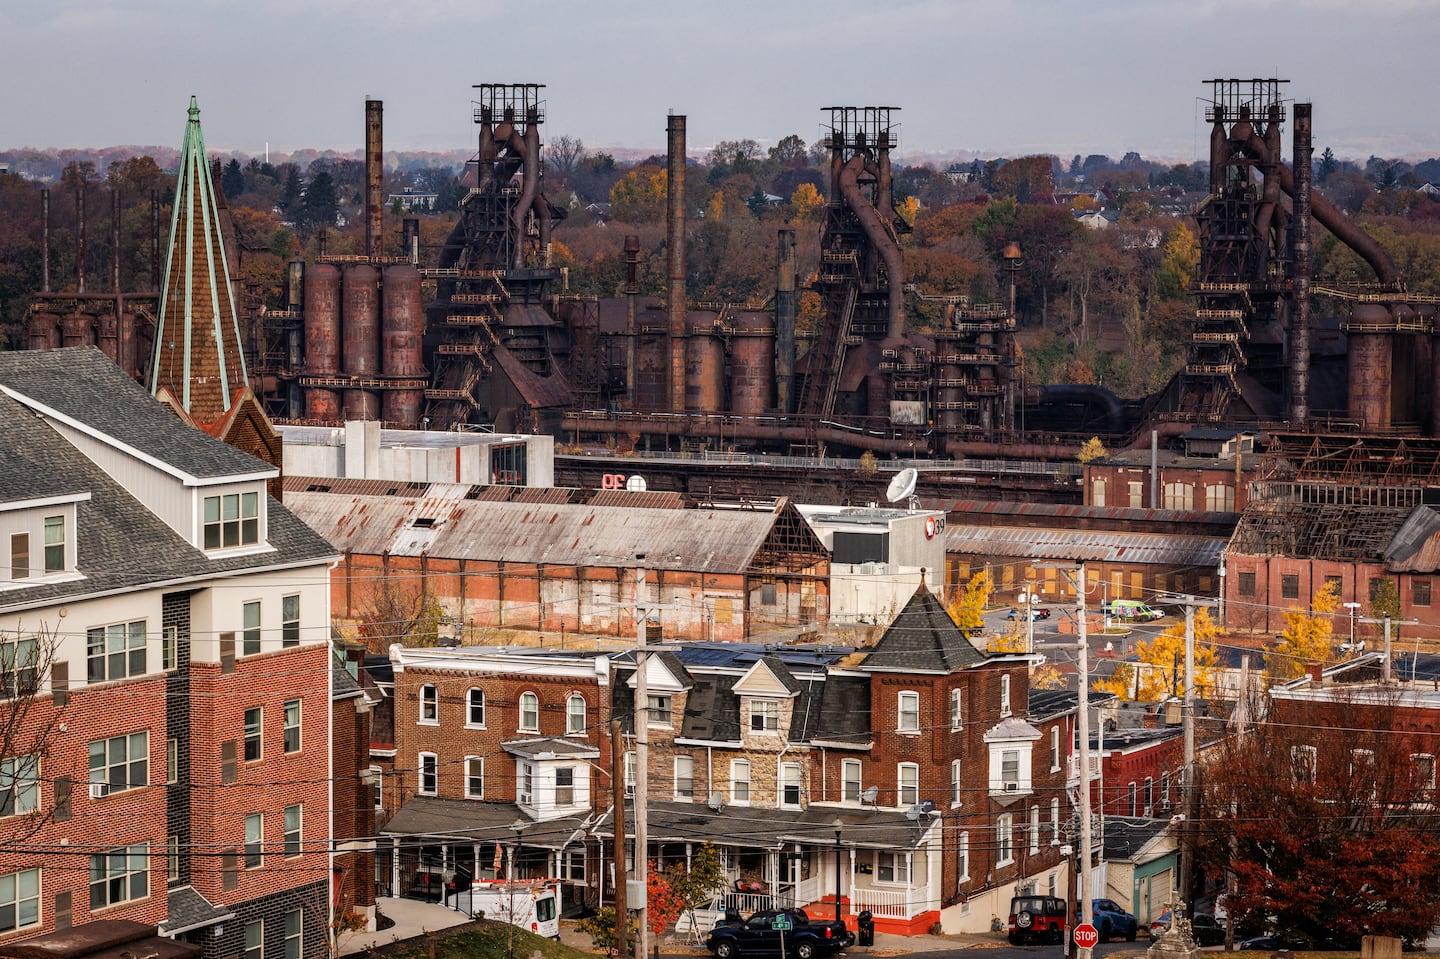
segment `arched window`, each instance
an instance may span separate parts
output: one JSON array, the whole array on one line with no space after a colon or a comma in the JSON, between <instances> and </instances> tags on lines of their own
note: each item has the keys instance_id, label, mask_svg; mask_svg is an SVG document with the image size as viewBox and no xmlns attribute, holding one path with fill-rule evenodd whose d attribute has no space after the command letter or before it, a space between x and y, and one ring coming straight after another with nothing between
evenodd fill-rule
<instances>
[{"instance_id":1,"label":"arched window","mask_svg":"<svg viewBox=\"0 0 1440 959\"><path fill-rule=\"evenodd\" d=\"M567 735L584 735L586 731L587 706L584 697L578 693L572 693L567 701Z\"/></svg>"},{"instance_id":2,"label":"arched window","mask_svg":"<svg viewBox=\"0 0 1440 959\"><path fill-rule=\"evenodd\" d=\"M519 729L523 731L539 732L539 703L538 696L532 692L525 692L519 698Z\"/></svg>"}]
</instances>

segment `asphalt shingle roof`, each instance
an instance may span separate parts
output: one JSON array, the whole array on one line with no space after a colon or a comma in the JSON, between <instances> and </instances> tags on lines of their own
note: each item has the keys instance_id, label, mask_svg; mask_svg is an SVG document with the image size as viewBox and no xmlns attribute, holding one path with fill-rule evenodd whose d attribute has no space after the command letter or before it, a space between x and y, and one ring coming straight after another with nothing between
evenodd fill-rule
<instances>
[{"instance_id":1,"label":"asphalt shingle roof","mask_svg":"<svg viewBox=\"0 0 1440 959\"><path fill-rule=\"evenodd\" d=\"M273 467L182 422L95 347L75 347L50 350L31 350L0 353L0 387L21 395L196 478L211 478L229 475L273 472Z\"/></svg>"},{"instance_id":2,"label":"asphalt shingle roof","mask_svg":"<svg viewBox=\"0 0 1440 959\"><path fill-rule=\"evenodd\" d=\"M981 664L987 659L955 624L937 597L922 583L866 657L862 667L869 671L937 672L947 673Z\"/></svg>"},{"instance_id":3,"label":"asphalt shingle roof","mask_svg":"<svg viewBox=\"0 0 1440 959\"><path fill-rule=\"evenodd\" d=\"M478 840L511 843L514 837L513 823L526 822L522 833L524 845L555 849L561 848L575 832L585 824L584 816L569 816L543 821L530 821L514 803L484 802L417 796L409 799L381 831L386 836L424 836L429 835L462 836Z\"/></svg>"}]
</instances>

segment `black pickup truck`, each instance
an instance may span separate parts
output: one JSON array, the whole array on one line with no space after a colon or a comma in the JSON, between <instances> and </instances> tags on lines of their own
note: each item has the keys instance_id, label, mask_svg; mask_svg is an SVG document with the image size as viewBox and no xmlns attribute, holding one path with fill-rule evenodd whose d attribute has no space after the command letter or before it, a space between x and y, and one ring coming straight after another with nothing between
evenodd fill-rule
<instances>
[{"instance_id":1,"label":"black pickup truck","mask_svg":"<svg viewBox=\"0 0 1440 959\"><path fill-rule=\"evenodd\" d=\"M802 908L758 911L742 922L727 922L717 925L707 937L706 947L718 959L733 959L740 956L784 956L799 959L819 959L837 953L853 943L853 936L839 920L812 921Z\"/></svg>"}]
</instances>

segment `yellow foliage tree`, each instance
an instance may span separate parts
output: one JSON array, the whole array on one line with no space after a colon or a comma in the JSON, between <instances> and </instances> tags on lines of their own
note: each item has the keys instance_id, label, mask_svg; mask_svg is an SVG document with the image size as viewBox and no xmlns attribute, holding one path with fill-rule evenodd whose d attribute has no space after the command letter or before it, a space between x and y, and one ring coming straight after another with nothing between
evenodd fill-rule
<instances>
[{"instance_id":1,"label":"yellow foliage tree","mask_svg":"<svg viewBox=\"0 0 1440 959\"><path fill-rule=\"evenodd\" d=\"M1285 614L1287 625L1273 649L1266 653L1266 670L1271 682L1282 682L1297 678L1303 674L1306 664L1312 662L1330 663L1335 657L1335 641L1332 618L1340 606L1337 583L1329 582L1311 597L1310 612L1299 608L1293 609Z\"/></svg>"},{"instance_id":2,"label":"yellow foliage tree","mask_svg":"<svg viewBox=\"0 0 1440 959\"><path fill-rule=\"evenodd\" d=\"M959 597L952 601L948 609L949 614L961 630L975 630L983 627L983 614L994 588L991 576L988 569L983 569L972 576Z\"/></svg>"},{"instance_id":3,"label":"yellow foliage tree","mask_svg":"<svg viewBox=\"0 0 1440 959\"><path fill-rule=\"evenodd\" d=\"M668 182L667 171L646 166L640 166L625 174L610 191L611 218L624 223L657 222L664 217Z\"/></svg>"},{"instance_id":4,"label":"yellow foliage tree","mask_svg":"<svg viewBox=\"0 0 1440 959\"><path fill-rule=\"evenodd\" d=\"M1109 693L1114 695L1121 699L1128 699L1131 694L1131 690L1135 677L1135 668L1131 663L1126 662L1117 664L1115 669L1108 678L1093 681L1091 688L1096 692Z\"/></svg>"},{"instance_id":5,"label":"yellow foliage tree","mask_svg":"<svg viewBox=\"0 0 1440 959\"><path fill-rule=\"evenodd\" d=\"M1142 640L1136 644L1138 679L1136 699L1140 701L1157 701L1172 693L1184 695L1185 625L1182 619L1149 641ZM1214 642L1219 636L1219 628L1207 609L1196 610L1194 622L1195 643L1194 652L1195 689L1199 693L1214 688L1218 661Z\"/></svg>"},{"instance_id":6,"label":"yellow foliage tree","mask_svg":"<svg viewBox=\"0 0 1440 959\"><path fill-rule=\"evenodd\" d=\"M1087 464L1095 460L1108 457L1108 451L1098 437L1092 437L1083 444L1077 456L1080 463Z\"/></svg>"},{"instance_id":7,"label":"yellow foliage tree","mask_svg":"<svg viewBox=\"0 0 1440 959\"><path fill-rule=\"evenodd\" d=\"M907 196L896 208L896 213L908 224L913 227L917 217L920 206L918 198L911 196Z\"/></svg>"},{"instance_id":8,"label":"yellow foliage tree","mask_svg":"<svg viewBox=\"0 0 1440 959\"><path fill-rule=\"evenodd\" d=\"M826 205L826 201L814 184L806 182L799 185L793 193L790 199L794 220L801 222L813 222L818 220L820 213Z\"/></svg>"},{"instance_id":9,"label":"yellow foliage tree","mask_svg":"<svg viewBox=\"0 0 1440 959\"><path fill-rule=\"evenodd\" d=\"M1066 680L1055 665L1048 663L1035 667L1031 672L1029 686L1033 689L1058 689L1066 687Z\"/></svg>"},{"instance_id":10,"label":"yellow foliage tree","mask_svg":"<svg viewBox=\"0 0 1440 959\"><path fill-rule=\"evenodd\" d=\"M987 652L998 654L1003 653L1022 653L1027 652L1027 634L1022 621L1013 621L1008 624L1005 633L992 636L987 645Z\"/></svg>"}]
</instances>

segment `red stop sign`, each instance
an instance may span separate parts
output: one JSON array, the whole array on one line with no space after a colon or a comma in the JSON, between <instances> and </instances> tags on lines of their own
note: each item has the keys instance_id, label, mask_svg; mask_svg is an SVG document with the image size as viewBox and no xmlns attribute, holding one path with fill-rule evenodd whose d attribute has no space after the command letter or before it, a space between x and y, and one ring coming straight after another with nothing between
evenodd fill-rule
<instances>
[{"instance_id":1,"label":"red stop sign","mask_svg":"<svg viewBox=\"0 0 1440 959\"><path fill-rule=\"evenodd\" d=\"M1077 946L1081 948L1093 948L1099 942L1099 935L1097 929L1089 923L1081 923L1074 930L1073 937Z\"/></svg>"}]
</instances>

